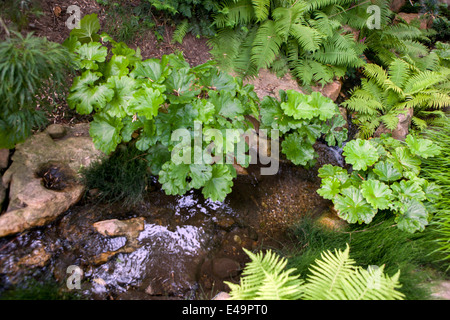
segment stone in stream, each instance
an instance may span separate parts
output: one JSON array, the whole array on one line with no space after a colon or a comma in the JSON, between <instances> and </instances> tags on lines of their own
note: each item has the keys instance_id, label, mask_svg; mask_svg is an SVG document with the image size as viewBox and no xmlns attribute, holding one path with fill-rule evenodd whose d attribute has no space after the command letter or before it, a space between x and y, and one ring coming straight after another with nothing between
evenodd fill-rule
<instances>
[{"instance_id":1,"label":"stone in stream","mask_svg":"<svg viewBox=\"0 0 450 320\"><path fill-rule=\"evenodd\" d=\"M79 181L78 171L83 166L87 166L93 161L103 156L101 152L96 149L89 135L89 124L83 123L71 127L59 128L59 133L55 135L56 127L52 127L53 136L59 137L55 140L47 131L41 132L31 136L24 142L16 146L11 165L3 176L2 181L5 188L9 187L9 203L6 212L0 216L0 237L22 232L31 228L45 225L55 220L58 216L80 200L86 188ZM62 131L67 131L65 136L60 135Z\"/></svg>"},{"instance_id":2,"label":"stone in stream","mask_svg":"<svg viewBox=\"0 0 450 320\"><path fill-rule=\"evenodd\" d=\"M126 244L122 247L116 250L104 252L97 255L92 259L93 264L96 265L102 264L108 261L112 257L120 253L130 253L134 251L140 247L137 241L137 237L139 236L140 232L144 230L145 223L145 219L142 217L125 220L111 219L109 220L99 221L93 224L94 229L101 234L108 237L125 236L127 240Z\"/></svg>"}]
</instances>

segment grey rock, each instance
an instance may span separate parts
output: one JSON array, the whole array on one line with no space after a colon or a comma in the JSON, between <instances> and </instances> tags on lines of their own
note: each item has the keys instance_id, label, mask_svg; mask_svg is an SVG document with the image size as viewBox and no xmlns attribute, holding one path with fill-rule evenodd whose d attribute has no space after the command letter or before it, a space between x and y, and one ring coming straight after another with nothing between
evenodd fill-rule
<instances>
[{"instance_id":1,"label":"grey rock","mask_svg":"<svg viewBox=\"0 0 450 320\"><path fill-rule=\"evenodd\" d=\"M73 127L66 127L67 133L62 139L55 140L46 132L40 132L30 137L23 143L17 145L12 160L12 164L4 174L2 180L4 188L9 185L9 204L6 212L0 216L0 237L5 236L50 223L71 206L80 200L84 192L85 188L79 181L78 171L83 166L87 166L93 161L103 156L101 152L97 150L89 136L79 136L72 134L72 131L89 131L89 124L80 124ZM59 188L51 187L54 182Z\"/></svg>"}]
</instances>

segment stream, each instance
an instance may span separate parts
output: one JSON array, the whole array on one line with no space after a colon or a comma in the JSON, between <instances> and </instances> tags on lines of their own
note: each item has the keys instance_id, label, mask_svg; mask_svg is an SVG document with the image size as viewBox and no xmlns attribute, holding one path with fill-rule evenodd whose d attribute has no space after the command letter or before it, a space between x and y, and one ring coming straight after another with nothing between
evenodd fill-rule
<instances>
[{"instance_id":1,"label":"stream","mask_svg":"<svg viewBox=\"0 0 450 320\"><path fill-rule=\"evenodd\" d=\"M248 175L239 176L235 179L232 193L228 195L224 202L214 202L204 198L199 190L193 190L182 196L168 196L156 185L156 189L148 193L142 203L126 209L119 204L98 203L85 198L49 225L16 235L0 238L0 297L11 289L18 288L26 289L30 281L41 283L50 281L58 284L58 290L74 293L85 299L212 299L218 292L229 290L224 281L237 282L248 258L242 248L255 251L270 248L281 248L286 238L286 231L306 214L319 215L328 209L330 202L320 197L316 192L320 185L316 169L326 163L340 165L342 158L338 150L320 144L315 146L319 156L318 164L309 170L282 162L277 175L261 176L257 165L251 165L248 169ZM140 218L145 224L134 241L139 245L129 252L119 252L130 241L124 236L103 236L92 227L95 222L112 219L126 220ZM79 288L69 288L68 280L74 267L82 273L79 278ZM94 258L117 250L117 254L108 255L108 259L100 262Z\"/></svg>"}]
</instances>

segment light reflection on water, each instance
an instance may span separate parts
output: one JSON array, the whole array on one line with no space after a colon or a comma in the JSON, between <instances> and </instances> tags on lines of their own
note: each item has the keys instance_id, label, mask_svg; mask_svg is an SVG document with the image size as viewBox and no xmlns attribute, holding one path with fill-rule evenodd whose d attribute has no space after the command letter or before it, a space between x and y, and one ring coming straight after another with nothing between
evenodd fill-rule
<instances>
[{"instance_id":1,"label":"light reflection on water","mask_svg":"<svg viewBox=\"0 0 450 320\"><path fill-rule=\"evenodd\" d=\"M167 282L167 274L173 274L173 287L192 286L195 275L190 276L191 282L183 280L182 283L177 283L179 273L188 273L192 271L187 268L190 261L196 257L201 251L209 237L202 228L189 225L181 226L176 226L175 231L170 231L167 226L149 223L139 235L138 240L142 246L134 252L127 254L119 254L107 263L93 270L88 276L92 279L92 291L98 293L105 293L113 287L117 290L123 292L127 290L129 286L140 286L144 275L151 273L156 280L159 276ZM100 279L104 281L96 281L93 279ZM187 275L183 274L184 279Z\"/></svg>"}]
</instances>

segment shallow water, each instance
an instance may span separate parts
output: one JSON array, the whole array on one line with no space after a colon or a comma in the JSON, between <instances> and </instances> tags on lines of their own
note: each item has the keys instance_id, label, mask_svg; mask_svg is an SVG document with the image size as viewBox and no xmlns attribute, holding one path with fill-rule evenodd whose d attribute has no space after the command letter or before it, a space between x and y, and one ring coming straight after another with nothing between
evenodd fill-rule
<instances>
[{"instance_id":1,"label":"shallow water","mask_svg":"<svg viewBox=\"0 0 450 320\"><path fill-rule=\"evenodd\" d=\"M168 196L158 189L148 194L142 204L129 208L86 201L71 208L57 221L48 226L32 230L23 234L0 239L0 294L29 279L55 279L59 283L61 290L69 291L65 283L70 275L67 271L68 266L78 266L83 272L80 289L72 289L89 299L196 299L211 298L219 291L228 289L223 281L239 281L239 272L249 259L241 248L253 250L275 246L281 242L287 229L305 214L317 214L327 209L329 202L317 195L316 191L320 184L316 169L308 170L283 163L275 176L260 176L258 166L250 167L248 176L240 176L235 180L233 191L224 202L215 202L204 199L199 191L191 191L183 196ZM131 253L118 253L101 265L93 264L93 257L105 252L117 250L127 244L127 237L104 237L92 227L94 222L111 219L125 220L142 216L145 220L144 228L136 239L139 247ZM323 161L337 164L339 152L332 150L322 157ZM229 270L223 266L227 264L241 266L236 270ZM48 256L46 261L36 260L36 256Z\"/></svg>"}]
</instances>

